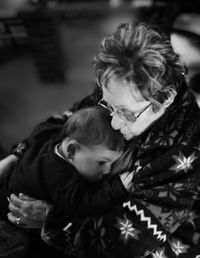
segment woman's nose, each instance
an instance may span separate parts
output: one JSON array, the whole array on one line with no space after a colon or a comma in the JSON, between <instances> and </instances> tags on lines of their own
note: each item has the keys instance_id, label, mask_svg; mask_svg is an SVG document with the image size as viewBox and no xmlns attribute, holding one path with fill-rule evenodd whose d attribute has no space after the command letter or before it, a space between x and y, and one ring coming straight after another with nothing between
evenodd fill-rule
<instances>
[{"instance_id":1,"label":"woman's nose","mask_svg":"<svg viewBox=\"0 0 200 258\"><path fill-rule=\"evenodd\" d=\"M117 115L113 114L111 122L111 125L114 130L119 130L121 127L122 123L122 119L120 119Z\"/></svg>"}]
</instances>

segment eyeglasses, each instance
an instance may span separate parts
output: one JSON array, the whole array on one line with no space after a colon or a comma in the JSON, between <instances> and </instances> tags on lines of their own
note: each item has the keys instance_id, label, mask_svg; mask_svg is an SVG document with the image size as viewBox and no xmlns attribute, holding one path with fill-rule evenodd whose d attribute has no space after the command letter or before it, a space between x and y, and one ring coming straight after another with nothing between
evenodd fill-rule
<instances>
[{"instance_id":1,"label":"eyeglasses","mask_svg":"<svg viewBox=\"0 0 200 258\"><path fill-rule=\"evenodd\" d=\"M146 110L148 109L151 104L151 103L148 105L143 109L136 115L135 114L135 113L125 109L116 109L116 111L114 111L114 109L110 106L102 99L98 102L98 105L102 106L105 109L109 112L110 116L116 115L122 119L132 123L136 121L139 116Z\"/></svg>"}]
</instances>

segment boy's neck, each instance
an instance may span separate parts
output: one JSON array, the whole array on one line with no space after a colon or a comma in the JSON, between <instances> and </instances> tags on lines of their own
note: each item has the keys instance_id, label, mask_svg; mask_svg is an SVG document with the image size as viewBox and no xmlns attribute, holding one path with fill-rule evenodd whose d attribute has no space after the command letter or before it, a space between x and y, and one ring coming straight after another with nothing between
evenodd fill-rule
<instances>
[{"instance_id":1,"label":"boy's neck","mask_svg":"<svg viewBox=\"0 0 200 258\"><path fill-rule=\"evenodd\" d=\"M54 148L54 153L61 158L65 160L66 160L66 159L62 153L62 148L59 148L62 146L60 144L56 144Z\"/></svg>"},{"instance_id":2,"label":"boy's neck","mask_svg":"<svg viewBox=\"0 0 200 258\"><path fill-rule=\"evenodd\" d=\"M66 161L68 161L65 156L64 154L63 156L63 152L62 149L61 144L57 144L54 149L55 154L56 154L60 157Z\"/></svg>"}]
</instances>

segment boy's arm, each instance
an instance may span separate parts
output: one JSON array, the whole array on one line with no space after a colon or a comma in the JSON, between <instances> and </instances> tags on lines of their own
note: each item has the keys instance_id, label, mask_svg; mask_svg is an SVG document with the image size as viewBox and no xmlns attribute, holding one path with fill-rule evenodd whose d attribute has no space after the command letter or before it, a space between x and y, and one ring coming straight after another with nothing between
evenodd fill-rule
<instances>
[{"instance_id":1,"label":"boy's arm","mask_svg":"<svg viewBox=\"0 0 200 258\"><path fill-rule=\"evenodd\" d=\"M81 218L85 218L87 216L102 214L102 215L113 209L117 204L122 203L128 197L128 193L123 184L126 180L121 181L120 176L114 176L111 178L106 178L102 180L97 183L90 184L78 182L66 187L64 193L58 194L58 198L56 198L55 204L50 211L47 216L44 227L42 232L42 236L44 240L48 243L47 239L52 240L54 233L57 232L59 228L64 228L67 222L72 219L76 219L81 220ZM45 235L46 229L51 228L53 235L50 232L50 235ZM63 242L63 239L60 239L56 234L56 239L53 241ZM130 182L130 178L126 181Z\"/></svg>"},{"instance_id":2,"label":"boy's arm","mask_svg":"<svg viewBox=\"0 0 200 258\"><path fill-rule=\"evenodd\" d=\"M81 195L82 202L79 205L78 210L80 215L86 216L98 214L104 214L110 210L118 204L123 202L128 197L128 193L131 189L132 185L133 173L128 172L124 172L123 174L112 176L108 176L94 184L90 185L90 188L86 185Z\"/></svg>"},{"instance_id":3,"label":"boy's arm","mask_svg":"<svg viewBox=\"0 0 200 258\"><path fill-rule=\"evenodd\" d=\"M77 192L77 205L74 205L74 214L77 218L77 214L80 216L89 216L97 214L103 214L107 212L117 205L118 203L122 203L127 197L128 196L128 192L125 188L119 176L117 175L116 175L112 177L106 177L103 179L99 181L94 184L85 184L82 190L83 191Z\"/></svg>"},{"instance_id":4,"label":"boy's arm","mask_svg":"<svg viewBox=\"0 0 200 258\"><path fill-rule=\"evenodd\" d=\"M88 182L74 170L70 170L66 168L65 172L63 167L58 168L51 157L47 157L44 162L43 169L43 180L45 183L46 191L48 192L53 203L55 205L64 211L71 217L75 217L92 215L107 212L118 203L124 201L128 194L126 189L123 184L119 176L117 175L111 177L107 177L97 182L91 183Z\"/></svg>"}]
</instances>

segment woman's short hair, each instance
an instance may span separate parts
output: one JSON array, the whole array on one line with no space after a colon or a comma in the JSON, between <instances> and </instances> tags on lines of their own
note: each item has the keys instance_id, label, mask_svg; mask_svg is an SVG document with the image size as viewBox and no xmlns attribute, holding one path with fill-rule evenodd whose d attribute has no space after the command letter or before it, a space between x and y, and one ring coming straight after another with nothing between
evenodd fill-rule
<instances>
[{"instance_id":1,"label":"woman's short hair","mask_svg":"<svg viewBox=\"0 0 200 258\"><path fill-rule=\"evenodd\" d=\"M119 131L115 131L111 126L111 117L109 113L100 106L94 106L92 107L85 108L77 111L72 114L65 123L62 129L61 134L61 139L64 139L65 137L69 137L76 140L80 144L87 146L98 145L105 145L108 149L113 150L120 151L124 149L125 145L125 141L123 137Z\"/></svg>"},{"instance_id":2,"label":"woman's short hair","mask_svg":"<svg viewBox=\"0 0 200 258\"><path fill-rule=\"evenodd\" d=\"M168 98L171 91L176 90L177 91L181 83L184 78L183 74L184 69L179 60L179 56L173 51L168 35L163 32L158 32L158 30L143 23L135 23L131 22L126 24L121 24L114 33L104 38L101 43L101 49L94 59L94 68L97 79L100 85L104 85L106 87L109 79L114 76L125 80L129 82L134 82L140 90L144 98L150 101L158 107Z\"/></svg>"}]
</instances>

